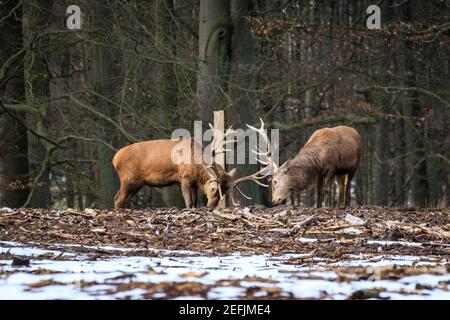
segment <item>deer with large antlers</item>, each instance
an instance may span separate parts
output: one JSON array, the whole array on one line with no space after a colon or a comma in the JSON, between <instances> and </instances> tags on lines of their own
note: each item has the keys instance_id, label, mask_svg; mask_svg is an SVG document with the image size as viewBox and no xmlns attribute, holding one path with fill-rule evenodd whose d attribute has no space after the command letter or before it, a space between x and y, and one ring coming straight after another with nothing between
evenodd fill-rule
<instances>
[{"instance_id":1,"label":"deer with large antlers","mask_svg":"<svg viewBox=\"0 0 450 320\"><path fill-rule=\"evenodd\" d=\"M115 208L121 208L145 185L152 187L163 187L175 184L180 184L186 208L197 207L197 192L199 188L208 199L207 207L215 207L223 197L235 175L235 169L226 172L223 168L214 162L214 148L212 152L212 157L208 156L201 145L193 139L179 139L175 140L154 140L135 143L120 149L115 155L112 161L113 165L117 172L120 180L120 188L115 198ZM224 145L230 142L225 140ZM226 135L231 131L227 131Z\"/></svg>"},{"instance_id":2,"label":"deer with large antlers","mask_svg":"<svg viewBox=\"0 0 450 320\"><path fill-rule=\"evenodd\" d=\"M286 200L290 201L293 196L315 183L317 184L317 207L321 207L323 201L324 187L328 192L328 202L331 206L331 186L336 177L339 185L339 196L338 205L348 206L350 202L350 191L351 181L360 163L361 151L361 137L355 129L345 126L339 126L331 128L323 128L314 132L307 142L295 157L287 161L279 167L272 159L272 151L271 144L264 130L264 123L261 118L261 128L248 127L257 132L267 145L267 149L264 153L259 150L254 152L259 156L258 161L265 166L258 172L252 175L235 180L230 187L235 188L238 183L248 180L252 180L263 186L268 186L260 182L265 178L269 178L272 186L272 204L277 205ZM232 197L234 205L236 203Z\"/></svg>"}]
</instances>

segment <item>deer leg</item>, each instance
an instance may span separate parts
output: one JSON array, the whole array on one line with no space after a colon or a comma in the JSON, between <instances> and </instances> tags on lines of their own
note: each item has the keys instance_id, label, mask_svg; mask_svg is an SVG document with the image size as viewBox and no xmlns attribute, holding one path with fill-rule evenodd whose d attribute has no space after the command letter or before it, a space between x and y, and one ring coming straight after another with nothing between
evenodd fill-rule
<instances>
[{"instance_id":1,"label":"deer leg","mask_svg":"<svg viewBox=\"0 0 450 320\"><path fill-rule=\"evenodd\" d=\"M295 192L294 194L293 203L294 201L294 206L299 206L300 204L300 194L299 192Z\"/></svg>"},{"instance_id":2,"label":"deer leg","mask_svg":"<svg viewBox=\"0 0 450 320\"><path fill-rule=\"evenodd\" d=\"M193 208L192 190L192 186L190 182L184 181L181 184L182 193L185 203L186 208Z\"/></svg>"},{"instance_id":3,"label":"deer leg","mask_svg":"<svg viewBox=\"0 0 450 320\"><path fill-rule=\"evenodd\" d=\"M323 177L319 176L317 182L317 201L316 208L320 208L322 207L323 197Z\"/></svg>"},{"instance_id":4,"label":"deer leg","mask_svg":"<svg viewBox=\"0 0 450 320\"><path fill-rule=\"evenodd\" d=\"M291 205L293 204L293 197L295 197L291 194L286 200L286 205L290 206Z\"/></svg>"},{"instance_id":5,"label":"deer leg","mask_svg":"<svg viewBox=\"0 0 450 320\"><path fill-rule=\"evenodd\" d=\"M118 192L114 198L115 202L115 206L114 204L115 209L122 208L126 202L127 202L142 188L143 184L130 184L125 182L121 182L119 191Z\"/></svg>"},{"instance_id":6,"label":"deer leg","mask_svg":"<svg viewBox=\"0 0 450 320\"><path fill-rule=\"evenodd\" d=\"M325 189L326 187L327 197L327 201L326 203L328 207L331 207L332 205L332 194L331 190L334 180L334 175L330 175L326 178Z\"/></svg>"},{"instance_id":7,"label":"deer leg","mask_svg":"<svg viewBox=\"0 0 450 320\"><path fill-rule=\"evenodd\" d=\"M339 189L338 207L343 206L344 206L345 202L345 190L344 185L345 179L345 175L343 176L341 175L337 177L337 178Z\"/></svg>"},{"instance_id":8,"label":"deer leg","mask_svg":"<svg viewBox=\"0 0 450 320\"><path fill-rule=\"evenodd\" d=\"M332 197L331 190L332 184L334 181L334 179L335 175L333 171L328 171L325 176L322 180L323 185L322 188L323 198L325 198L325 194L326 194L326 198L325 205L329 207L331 207L332 203Z\"/></svg>"},{"instance_id":9,"label":"deer leg","mask_svg":"<svg viewBox=\"0 0 450 320\"><path fill-rule=\"evenodd\" d=\"M345 194L345 199L344 203L345 207L349 206L350 205L351 197L351 191L350 193L351 185L351 181L355 173L355 171L352 171L346 175L345 184L344 182Z\"/></svg>"},{"instance_id":10,"label":"deer leg","mask_svg":"<svg viewBox=\"0 0 450 320\"><path fill-rule=\"evenodd\" d=\"M333 201L332 188L332 184L333 180L332 180L327 183L327 202L326 202L328 207L332 207L333 205Z\"/></svg>"},{"instance_id":11,"label":"deer leg","mask_svg":"<svg viewBox=\"0 0 450 320\"><path fill-rule=\"evenodd\" d=\"M191 190L191 194L192 204L195 209L197 206L197 196L198 188L195 184L194 186L192 186Z\"/></svg>"},{"instance_id":12,"label":"deer leg","mask_svg":"<svg viewBox=\"0 0 450 320\"><path fill-rule=\"evenodd\" d=\"M119 190L115 196L114 199L114 205L115 209L118 209L122 207L124 202L125 196L125 194L123 190L122 185Z\"/></svg>"}]
</instances>

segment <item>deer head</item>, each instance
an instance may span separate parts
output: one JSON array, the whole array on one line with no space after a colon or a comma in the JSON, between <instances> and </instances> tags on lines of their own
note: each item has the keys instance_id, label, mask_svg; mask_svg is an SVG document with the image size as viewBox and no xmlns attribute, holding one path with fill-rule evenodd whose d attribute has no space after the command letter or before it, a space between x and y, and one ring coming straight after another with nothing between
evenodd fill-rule
<instances>
[{"instance_id":1,"label":"deer head","mask_svg":"<svg viewBox=\"0 0 450 320\"><path fill-rule=\"evenodd\" d=\"M236 173L236 169L234 168L227 172L218 164L217 164L215 160L218 153L222 153L228 152L227 145L236 142L236 140L228 140L228 137L236 132L230 126L227 130L224 136L223 141L219 142L219 148L216 144L211 150L212 158L211 162L205 166L207 173L208 171L209 178L204 187L206 195L208 199L207 207L214 207L218 205L219 201L223 199L224 195L228 192L230 184L233 180ZM210 123L209 125L213 132L216 130ZM214 135L216 140L217 135Z\"/></svg>"}]
</instances>

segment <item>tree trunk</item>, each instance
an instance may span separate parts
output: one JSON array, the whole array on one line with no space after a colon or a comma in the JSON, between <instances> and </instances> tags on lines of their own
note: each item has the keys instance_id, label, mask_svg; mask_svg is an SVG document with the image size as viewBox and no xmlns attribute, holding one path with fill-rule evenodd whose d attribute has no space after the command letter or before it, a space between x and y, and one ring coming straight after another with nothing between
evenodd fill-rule
<instances>
[{"instance_id":1,"label":"tree trunk","mask_svg":"<svg viewBox=\"0 0 450 320\"><path fill-rule=\"evenodd\" d=\"M250 27L245 18L252 10L252 2L249 0L230 0L230 12L232 21L231 54L230 72L229 81L228 93L231 105L227 114L227 126L232 125L236 128L246 128L245 124L255 124L258 120L256 113L256 97L254 91L256 87L256 72L255 68L256 58L256 49L255 44ZM247 183L242 185L242 191L253 199L249 200L242 198L240 200L242 205L248 205L260 203L262 195L257 184L253 183ZM248 175L258 171L258 165L245 163L247 164L236 165L239 175ZM246 147L246 159L253 154Z\"/></svg>"},{"instance_id":2,"label":"tree trunk","mask_svg":"<svg viewBox=\"0 0 450 320\"><path fill-rule=\"evenodd\" d=\"M405 169L405 152L406 154L404 139L404 123L402 119L397 119L395 123L394 132L394 147L395 153L394 155L396 159L395 163L394 178L394 197L392 205L397 205L401 206L405 204Z\"/></svg>"},{"instance_id":3,"label":"tree trunk","mask_svg":"<svg viewBox=\"0 0 450 320\"><path fill-rule=\"evenodd\" d=\"M367 135L367 131L366 127L360 127L357 131L361 133L362 139L362 143L363 147L360 164L355 177L357 187L356 188L355 196L357 205L362 205L367 203L367 198L366 194L367 186L367 170L368 166L367 161L367 151L368 147L367 140L368 142Z\"/></svg>"},{"instance_id":4,"label":"tree trunk","mask_svg":"<svg viewBox=\"0 0 450 320\"><path fill-rule=\"evenodd\" d=\"M374 198L375 205L382 205L384 206L388 205L389 187L389 160L390 146L389 125L388 121L382 116L376 126L375 151L375 165ZM379 112L386 115L390 110L387 99L384 97L380 97L378 104Z\"/></svg>"},{"instance_id":5,"label":"tree trunk","mask_svg":"<svg viewBox=\"0 0 450 320\"><path fill-rule=\"evenodd\" d=\"M241 127L246 123L255 123L256 119L255 108L255 71L256 49L249 25L244 18L251 10L251 1L225 0L210 1L202 0L200 4L199 39L199 70L197 86L197 94L199 101L199 116L205 128L208 122L212 122L213 111L219 109L226 109L227 123L237 128ZM250 184L244 184L241 189L253 199L249 202L245 203L241 198L242 204L259 203L259 194L257 186ZM257 165L245 165L240 165L238 170L240 175L257 172ZM246 147L246 159L248 159L249 151Z\"/></svg>"},{"instance_id":6,"label":"tree trunk","mask_svg":"<svg viewBox=\"0 0 450 320\"><path fill-rule=\"evenodd\" d=\"M213 1L205 0L200 0L199 39L199 68L197 84L198 107L199 107L198 115L203 122L203 125L206 129L208 122L212 121L214 110L224 109L227 98L227 84L229 75L230 49L232 34L232 20L230 14L230 0L217 0Z\"/></svg>"},{"instance_id":7,"label":"tree trunk","mask_svg":"<svg viewBox=\"0 0 450 320\"><path fill-rule=\"evenodd\" d=\"M429 195L427 175L427 163L425 158L426 154L424 141L425 137L424 123L417 120L413 120L411 118L419 119L423 116L422 105L419 99L417 92L413 92L407 95L404 107L404 115L411 119L405 122L406 146L406 150L413 155L410 158L411 194L411 204L414 206L426 206L429 202ZM405 81L407 86L412 87L417 86L417 82L416 75L418 71L416 67L416 63L411 54L417 50L412 43L405 42L405 73L406 76ZM405 14L406 21L412 21L413 6L409 1L406 5Z\"/></svg>"},{"instance_id":8,"label":"tree trunk","mask_svg":"<svg viewBox=\"0 0 450 320\"><path fill-rule=\"evenodd\" d=\"M450 165L448 165L448 161L450 160L450 134L448 130L447 131L447 132L445 140L444 149L446 150L444 156L445 156L447 165L445 167L445 175L444 179L445 191L445 200L444 204L446 207L450 207ZM446 120L448 125L450 125L450 116L447 112Z\"/></svg>"},{"instance_id":9,"label":"tree trunk","mask_svg":"<svg viewBox=\"0 0 450 320\"><path fill-rule=\"evenodd\" d=\"M371 94L373 97L373 102L381 116L376 126L375 149L374 186L374 204L386 206L389 201L390 179L390 146L391 138L390 133L391 131L389 121L383 116L391 112L390 97L387 93L381 92ZM385 83L390 80L387 74L390 67L390 60L388 56L385 56L381 61L381 66L374 65L374 69L381 69L380 83ZM385 1L382 3L383 19L383 24L386 25L390 24L391 15L389 11L389 7L390 1ZM386 46L385 51L389 50Z\"/></svg>"},{"instance_id":10,"label":"tree trunk","mask_svg":"<svg viewBox=\"0 0 450 320\"><path fill-rule=\"evenodd\" d=\"M73 176L72 174L68 173L67 175L66 173L65 192L66 192L67 206L69 208L75 208L75 188Z\"/></svg>"},{"instance_id":11,"label":"tree trunk","mask_svg":"<svg viewBox=\"0 0 450 320\"><path fill-rule=\"evenodd\" d=\"M99 112L114 120L117 118L117 111L115 105L107 101L114 96L114 86L116 78L115 57L118 53L104 45L93 44L91 49L92 56L90 69L91 73L93 89L98 95L95 99L95 104ZM97 148L97 152L99 176L99 187L100 193L99 206L105 209L110 209L114 207L114 197L118 189L118 179L111 162L115 152L108 147L102 144L98 144ZM113 16L109 1L96 1L92 4L92 30L98 35L100 42L107 43L114 40L108 37L113 27ZM98 137L103 140L114 146L117 145L114 127L108 122L103 120L98 120L99 124Z\"/></svg>"},{"instance_id":12,"label":"tree trunk","mask_svg":"<svg viewBox=\"0 0 450 320\"><path fill-rule=\"evenodd\" d=\"M25 70L24 74L25 82L25 92L27 104L40 111L36 114L27 114L27 120L28 126L43 136L47 136L47 129L45 125L50 93L49 82L50 76L48 71L47 58L47 51L49 47L48 37L41 37L40 40L32 41L39 35L44 33L46 24L51 15L52 1L48 0L38 2L33 0L24 3L23 26L25 43L33 44L26 53L25 60ZM50 160L46 155L51 146L47 145L33 134L28 134L29 150L29 157L30 173L32 178L41 176L32 187L33 188L29 206L32 207L47 208L51 206L50 180Z\"/></svg>"},{"instance_id":13,"label":"tree trunk","mask_svg":"<svg viewBox=\"0 0 450 320\"><path fill-rule=\"evenodd\" d=\"M445 153L437 150L445 150L445 140L448 129L446 125L446 107L436 103L435 100L430 97L423 97L424 110L423 113L429 115L426 120L426 127L425 131L426 137L426 155L433 155L433 153ZM436 207L439 203L440 199L443 199L443 186L445 183L446 167L449 166L444 164L443 159L434 156L427 158L427 175L429 190L429 206ZM424 86L429 90L433 91L440 88L433 87L433 65L429 64L427 67ZM426 56L433 56L436 52L431 48L426 48Z\"/></svg>"},{"instance_id":14,"label":"tree trunk","mask_svg":"<svg viewBox=\"0 0 450 320\"><path fill-rule=\"evenodd\" d=\"M172 128L176 126L179 121L176 110L177 106L177 96L174 89L176 85L175 76L175 64L171 62L175 59L176 49L173 44L174 42L171 24L173 20L174 12L173 0L154 0L152 5L155 24L155 46L158 52L161 56L161 62L156 64L156 72L153 73L155 77L155 94L158 98L162 107L169 112L163 113L164 122L168 128ZM184 207L185 205L179 186L175 185L160 189L164 206L171 207Z\"/></svg>"},{"instance_id":15,"label":"tree trunk","mask_svg":"<svg viewBox=\"0 0 450 320\"><path fill-rule=\"evenodd\" d=\"M25 202L29 191L28 184L29 171L28 164L28 152L27 131L25 126L26 118L25 114L12 111L7 111L3 108L0 109L0 206L15 207L21 207ZM0 75L0 89L1 107L5 104L24 103L24 99L23 54L20 54L23 44L21 16L22 16L22 7L20 6L4 20L0 22L0 41L2 48L0 51L0 65L3 69ZM16 4L11 1L0 3L0 11L7 14L11 12ZM16 59L8 60L15 55L17 55Z\"/></svg>"}]
</instances>

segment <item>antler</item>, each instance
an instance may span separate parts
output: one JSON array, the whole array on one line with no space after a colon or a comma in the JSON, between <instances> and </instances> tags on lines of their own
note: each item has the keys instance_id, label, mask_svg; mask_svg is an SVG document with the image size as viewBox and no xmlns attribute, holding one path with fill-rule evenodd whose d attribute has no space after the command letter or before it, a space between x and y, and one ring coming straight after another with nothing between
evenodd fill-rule
<instances>
[{"instance_id":1,"label":"antler","mask_svg":"<svg viewBox=\"0 0 450 320\"><path fill-rule=\"evenodd\" d=\"M272 158L272 149L270 140L265 132L264 127L264 121L260 118L261 125L259 129L252 126L247 124L247 125L251 130L256 131L265 142L267 147L267 150L263 152L256 146L256 150L251 151L257 155L257 161L261 164L265 166L260 170L253 174L248 176L242 177L234 181L231 185L231 199L234 206L239 206L234 197L234 192L233 192L235 188L241 195L248 199L252 199L246 195L236 186L245 181L253 181L259 185L265 187L269 186L259 181L266 178L267 176L272 175L277 171L278 167ZM264 156L266 159L266 161L261 160L258 156Z\"/></svg>"},{"instance_id":2,"label":"antler","mask_svg":"<svg viewBox=\"0 0 450 320\"><path fill-rule=\"evenodd\" d=\"M223 199L224 196L222 191L221 184L220 175L217 169L214 165L208 165L207 167L206 165L206 170L208 173L210 177L210 178L208 181L208 183L213 182L217 182L219 191L220 199Z\"/></svg>"},{"instance_id":3,"label":"antler","mask_svg":"<svg viewBox=\"0 0 450 320\"><path fill-rule=\"evenodd\" d=\"M257 132L264 141L266 145L267 149L265 152L260 151L258 147L256 147L257 151L253 150L251 151L258 156L264 156L268 161L264 161L257 157L258 162L265 166L262 170L261 170L256 174L262 174L263 171L268 171L265 176L272 175L277 171L278 167L276 163L273 160L272 148L270 140L267 135L264 129L264 122L260 117L261 126L260 128L256 128L252 126L247 124L250 129Z\"/></svg>"},{"instance_id":4,"label":"antler","mask_svg":"<svg viewBox=\"0 0 450 320\"><path fill-rule=\"evenodd\" d=\"M243 196L248 199L252 198L248 196L243 193L237 186L239 184L245 181L253 181L259 185L263 186L264 187L268 187L268 185L264 184L258 180L266 179L266 176L257 176L260 172L259 170L259 172L253 175L245 176L238 179L232 182L231 187L231 191L230 193L232 202L234 206L239 206L239 204L235 199L233 190L235 189Z\"/></svg>"},{"instance_id":5,"label":"antler","mask_svg":"<svg viewBox=\"0 0 450 320\"><path fill-rule=\"evenodd\" d=\"M217 182L220 196L222 200L224 196L222 191L221 182L222 184L221 176L215 164L215 157L218 152L215 145L214 144L211 151L212 157L212 163L206 166L206 169L210 177L209 182ZM238 142L234 139L230 140L227 139L228 136L237 132L230 126L226 131L223 137L222 146L221 150L219 152L224 153L232 150L226 148L228 144ZM209 122L209 126L214 133L215 127ZM218 137L214 134L214 140Z\"/></svg>"}]
</instances>

